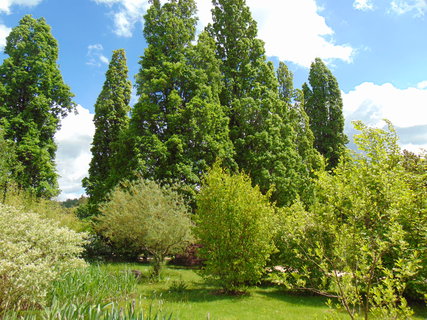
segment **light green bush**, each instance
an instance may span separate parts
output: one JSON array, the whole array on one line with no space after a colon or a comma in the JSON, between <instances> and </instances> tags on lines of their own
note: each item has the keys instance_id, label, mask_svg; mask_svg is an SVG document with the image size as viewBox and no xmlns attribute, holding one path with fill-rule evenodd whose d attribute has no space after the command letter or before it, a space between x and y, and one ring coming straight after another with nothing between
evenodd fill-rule
<instances>
[{"instance_id":1,"label":"light green bush","mask_svg":"<svg viewBox=\"0 0 427 320\"><path fill-rule=\"evenodd\" d=\"M0 310L11 309L26 309L45 305L47 292L49 291L54 280L58 279L62 273L77 268L86 266L84 261L78 257L83 252L84 235L59 226L51 220L41 218L37 213L26 213L12 207L0 204L0 253Z\"/></svg>"},{"instance_id":2,"label":"light green bush","mask_svg":"<svg viewBox=\"0 0 427 320\"><path fill-rule=\"evenodd\" d=\"M202 246L199 251L199 255L205 261L205 265L201 272L203 276L217 280L218 284L227 292L231 293L244 290L244 285L259 282L268 258L275 248L273 242L275 210L269 202L269 195L263 195L260 191L258 186L252 187L250 177L244 174L229 175L220 168L217 163L205 176L201 190L197 198L197 220L195 232L199 242Z\"/></svg>"},{"instance_id":3,"label":"light green bush","mask_svg":"<svg viewBox=\"0 0 427 320\"><path fill-rule=\"evenodd\" d=\"M166 256L184 252L188 245L193 239L191 232L192 222L187 208L182 197L169 187L162 187L155 182L142 179L130 182L124 182L113 190L110 196L110 201L100 206L101 215L96 219L95 230L114 243L118 248L132 246L149 253L153 258L153 275L158 277L161 266Z\"/></svg>"}]
</instances>

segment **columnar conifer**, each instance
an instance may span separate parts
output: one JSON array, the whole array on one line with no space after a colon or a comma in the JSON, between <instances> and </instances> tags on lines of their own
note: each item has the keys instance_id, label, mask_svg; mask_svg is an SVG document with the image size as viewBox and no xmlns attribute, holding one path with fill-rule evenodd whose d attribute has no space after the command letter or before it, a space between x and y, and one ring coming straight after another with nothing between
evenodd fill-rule
<instances>
[{"instance_id":1,"label":"columnar conifer","mask_svg":"<svg viewBox=\"0 0 427 320\"><path fill-rule=\"evenodd\" d=\"M140 98L133 110L129 135L133 137L129 173L137 171L145 177L164 182L179 182L185 186L188 192L192 193L200 182L200 176L218 157L227 160L232 159L232 147L228 135L228 119L225 115L218 98L221 87L219 63L215 55L213 40L205 32L200 35L197 44L191 44L195 37L197 17L195 17L196 7L194 0L182 0L178 1L170 1L163 5L158 0L153 2L145 17L144 33L148 46L140 62L141 68L137 76L137 92Z\"/></svg>"},{"instance_id":2,"label":"columnar conifer","mask_svg":"<svg viewBox=\"0 0 427 320\"><path fill-rule=\"evenodd\" d=\"M90 164L89 173L89 177L84 180L83 183L90 198L89 203L95 206L105 199L106 195L113 188L112 182L114 178L110 176L114 173L114 160L116 160L119 141L122 132L127 128L129 120L128 114L130 110L129 104L131 93L131 84L128 78L128 69L126 63L125 51L121 49L113 52L102 90L95 104L95 114L94 118L95 130L91 151L93 156Z\"/></svg>"},{"instance_id":3,"label":"columnar conifer","mask_svg":"<svg viewBox=\"0 0 427 320\"><path fill-rule=\"evenodd\" d=\"M295 133L288 119L288 112L286 104L280 100L278 92L278 84L272 63L267 63L265 53L264 44L257 36L257 23L252 19L250 11L244 0L213 0L213 24L207 28L216 41L216 49L217 57L222 61L221 70L223 77L224 86L221 92L221 103L226 106L230 121L230 136L234 145L236 153L235 159L240 169L251 175L254 184L258 184L264 193L273 185L277 186L272 199L277 200L279 204L286 204L292 201L296 196L300 177L297 168L301 162L295 144Z\"/></svg>"},{"instance_id":4,"label":"columnar conifer","mask_svg":"<svg viewBox=\"0 0 427 320\"><path fill-rule=\"evenodd\" d=\"M343 104L339 87L336 79L320 58L316 58L310 67L309 80L310 87L306 84L302 85L305 99L305 110L310 120L310 126L315 138L314 144L316 148L328 161L327 166L330 169L336 167L340 157L345 149L345 145L348 141L344 131Z\"/></svg>"}]
</instances>

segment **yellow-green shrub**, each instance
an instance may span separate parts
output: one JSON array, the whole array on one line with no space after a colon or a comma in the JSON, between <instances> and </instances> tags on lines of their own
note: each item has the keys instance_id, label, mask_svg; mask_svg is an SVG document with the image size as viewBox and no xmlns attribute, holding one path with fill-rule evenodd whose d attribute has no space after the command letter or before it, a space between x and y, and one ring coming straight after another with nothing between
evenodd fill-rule
<instances>
[{"instance_id":1,"label":"yellow-green shrub","mask_svg":"<svg viewBox=\"0 0 427 320\"><path fill-rule=\"evenodd\" d=\"M50 290L53 281L58 279L62 273L86 265L79 257L83 250L84 239L85 235L60 226L52 220L43 218L35 213L26 213L12 207L0 204L0 253L0 309L25 309L44 305L47 292Z\"/></svg>"}]
</instances>

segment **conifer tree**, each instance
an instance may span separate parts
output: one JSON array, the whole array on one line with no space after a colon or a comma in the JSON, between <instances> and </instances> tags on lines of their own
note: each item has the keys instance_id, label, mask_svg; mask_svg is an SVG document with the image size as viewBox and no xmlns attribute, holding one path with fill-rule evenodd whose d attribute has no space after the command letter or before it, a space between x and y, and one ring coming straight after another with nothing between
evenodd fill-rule
<instances>
[{"instance_id":1,"label":"conifer tree","mask_svg":"<svg viewBox=\"0 0 427 320\"><path fill-rule=\"evenodd\" d=\"M7 42L4 52L8 56L0 67L0 124L4 129L4 137L15 144L17 163L21 169L17 174L17 181L20 187L29 191L36 196L48 198L58 195L57 174L55 170L55 154L57 147L54 141L54 135L60 126L60 119L73 109L75 105L72 99L73 95L63 80L58 66L56 62L58 58L58 45L51 33L50 27L43 18L37 20L26 14L20 21L18 26L13 29L7 38Z\"/></svg>"},{"instance_id":2,"label":"conifer tree","mask_svg":"<svg viewBox=\"0 0 427 320\"><path fill-rule=\"evenodd\" d=\"M205 32L200 35L197 44L192 44L195 34L197 20L195 16L196 8L194 0L170 1L163 5L154 0L145 17L144 33L148 46L140 62L141 68L136 78L139 100L133 109L129 135L132 139L132 158L127 174L137 172L144 177L167 183L178 182L184 185L183 189L191 195L199 184L201 174L219 158L232 163L232 146L228 134L228 120L219 101L219 94L221 87L219 62L216 58L214 41Z\"/></svg>"},{"instance_id":3,"label":"conifer tree","mask_svg":"<svg viewBox=\"0 0 427 320\"><path fill-rule=\"evenodd\" d=\"M97 206L100 202L104 201L108 192L115 186L113 184L114 178L110 176L114 173L114 162L117 157L119 139L123 131L127 128L129 120L128 114L130 110L129 104L131 93L131 83L128 79L128 71L124 49L114 50L102 90L95 104L95 114L94 118L95 132L91 148L92 156L89 169L89 177L83 180L83 184L89 197L89 205Z\"/></svg>"},{"instance_id":4,"label":"conifer tree","mask_svg":"<svg viewBox=\"0 0 427 320\"><path fill-rule=\"evenodd\" d=\"M314 174L314 170L319 170L323 168L323 159L319 152L314 147L314 136L310 128L309 119L304 109L304 96L302 91L298 89L294 89L293 82L293 75L284 62L280 62L277 71L277 77L279 85L279 97L285 104L289 110L288 115L291 125L295 133L295 144L301 160L299 165L300 181L299 190L300 198L307 204L313 200Z\"/></svg>"},{"instance_id":5,"label":"conifer tree","mask_svg":"<svg viewBox=\"0 0 427 320\"><path fill-rule=\"evenodd\" d=\"M207 28L216 41L217 45L216 50L217 56L222 62L221 69L223 76L224 87L221 93L221 103L226 106L230 120L230 136L234 145L236 153L235 159L240 169L250 175L254 184L258 184L262 192L268 191L273 184L277 187L271 198L281 205L289 203L296 198L300 177L299 168L300 158L295 145L295 133L288 120L288 110L286 104L280 100L278 92L278 84L272 64L266 62L264 44L257 36L257 23L252 19L250 11L244 0L213 0L213 24Z\"/></svg>"},{"instance_id":6,"label":"conifer tree","mask_svg":"<svg viewBox=\"0 0 427 320\"><path fill-rule=\"evenodd\" d=\"M327 168L331 169L337 166L340 157L345 149L345 145L348 141L344 131L343 104L339 87L336 79L320 58L316 58L311 65L309 76L309 81L310 87L306 84L303 85L303 89L305 101L304 108L310 120L310 126L315 138L314 144L316 148L327 160Z\"/></svg>"}]
</instances>

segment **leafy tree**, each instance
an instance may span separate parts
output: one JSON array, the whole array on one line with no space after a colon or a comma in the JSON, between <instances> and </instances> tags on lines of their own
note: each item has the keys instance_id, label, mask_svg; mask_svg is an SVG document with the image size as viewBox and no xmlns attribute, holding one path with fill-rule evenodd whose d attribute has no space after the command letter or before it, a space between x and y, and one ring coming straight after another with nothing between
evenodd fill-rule
<instances>
[{"instance_id":1,"label":"leafy tree","mask_svg":"<svg viewBox=\"0 0 427 320\"><path fill-rule=\"evenodd\" d=\"M205 276L217 280L226 292L235 292L242 289L245 284L258 282L262 274L267 260L274 249L272 228L274 224L274 209L269 202L269 195L263 195L258 187L252 187L250 177L244 174L229 175L216 163L213 168L205 176L201 190L197 197L196 223L195 234L202 246L199 250L199 254L205 261L205 265L200 272Z\"/></svg>"},{"instance_id":2,"label":"leafy tree","mask_svg":"<svg viewBox=\"0 0 427 320\"><path fill-rule=\"evenodd\" d=\"M154 260L154 266L153 275L158 276L165 256L183 252L192 240L191 229L192 223L186 206L182 198L169 187L160 187L156 182L141 179L130 182L126 181L114 189L110 196L110 201L103 203L100 207L101 215L96 218L95 229L107 238L117 245L138 247L141 253L145 250L152 255Z\"/></svg>"},{"instance_id":3,"label":"leafy tree","mask_svg":"<svg viewBox=\"0 0 427 320\"><path fill-rule=\"evenodd\" d=\"M362 132L354 138L361 153L343 158L332 174L325 172L320 174L316 190L317 201L307 213L298 203L284 216L286 229L281 239L295 248L296 257L308 265L314 265L321 273L323 286L319 286L317 291L334 291L342 306L353 320L362 315L365 320L371 315L377 315L382 319L400 319L409 317L412 312L403 297L408 280L414 277L421 267L420 252L422 248L411 241L413 232L417 229L421 218L419 214L416 196L406 181L394 129L389 123L389 131L369 128L357 121L354 127ZM309 268L300 268L281 280L292 287L308 288L309 282L314 275Z\"/></svg>"},{"instance_id":4,"label":"leafy tree","mask_svg":"<svg viewBox=\"0 0 427 320\"><path fill-rule=\"evenodd\" d=\"M130 110L129 104L131 92L131 84L128 78L128 69L126 63L125 51L121 49L113 52L113 54L102 90L95 105L95 114L94 118L95 130L91 151L93 156L89 168L89 177L83 180L83 184L89 197L88 207L92 207L91 214L96 214L98 204L106 199L106 195L114 186L113 181L116 182L113 176L114 172L114 162L118 155L118 151L120 142L119 138L123 131L127 128L129 119L128 114Z\"/></svg>"},{"instance_id":5,"label":"leafy tree","mask_svg":"<svg viewBox=\"0 0 427 320\"><path fill-rule=\"evenodd\" d=\"M300 168L297 168L301 162L295 146L295 135L293 129L288 120L288 112L286 104L279 99L278 90L278 83L271 63L267 63L263 42L257 38L257 29L256 22L252 19L250 11L244 0L214 0L213 23L208 29L210 33L216 41L216 55L222 61L221 68L224 85L220 96L221 102L227 109L227 113L230 118L230 136L236 151L235 160L240 169L248 173L251 177L254 184L259 185L262 192L267 192L273 185L277 186L271 198L282 205L290 203L297 197L300 178Z\"/></svg>"},{"instance_id":6,"label":"leafy tree","mask_svg":"<svg viewBox=\"0 0 427 320\"><path fill-rule=\"evenodd\" d=\"M295 133L295 138L294 142L300 158L299 168L295 165L296 169L300 169L300 180L298 184L300 198L307 204L312 202L314 199L313 189L315 176L314 171L323 169L324 165L323 157L319 153L314 147L314 136L310 128L309 119L304 109L304 96L302 91L297 89L295 90L293 86L293 75L284 62L280 62L277 71L277 77L279 85L279 97L286 104L288 111L288 119Z\"/></svg>"},{"instance_id":7,"label":"leafy tree","mask_svg":"<svg viewBox=\"0 0 427 320\"><path fill-rule=\"evenodd\" d=\"M309 117L310 126L315 138L314 144L316 148L327 160L327 168L331 169L337 166L340 158L345 149L345 145L348 141L344 131L343 104L339 87L336 79L320 58L316 58L311 65L309 76L309 81L310 87L304 82L303 89L305 102L304 107L306 112Z\"/></svg>"},{"instance_id":8,"label":"leafy tree","mask_svg":"<svg viewBox=\"0 0 427 320\"><path fill-rule=\"evenodd\" d=\"M232 164L232 146L228 136L228 120L219 101L218 95L221 88L219 62L215 56L213 40L205 33L200 34L197 44L192 44L195 34L197 20L195 16L196 6L193 0L169 1L162 6L158 0L153 2L145 17L144 33L148 46L140 62L141 68L137 76L137 92L140 97L133 110L130 127L131 144L134 148L129 152L132 156L128 173L139 171L143 176L165 183L179 181L190 195L194 194L196 186L200 185L200 176L219 156Z\"/></svg>"},{"instance_id":9,"label":"leafy tree","mask_svg":"<svg viewBox=\"0 0 427 320\"><path fill-rule=\"evenodd\" d=\"M55 157L56 147L53 136L60 126L60 118L65 116L74 106L70 89L63 81L60 71L56 62L58 58L58 45L51 33L50 28L44 19L33 19L30 15L26 15L21 20L18 26L13 29L7 38L7 42L4 52L8 56L0 67L0 85L2 93L0 97L0 124L5 130L5 138L14 142L16 146L17 161L22 167L22 171L17 173L17 179L20 187L30 190L36 195L48 198L58 194L57 177L55 170Z\"/></svg>"},{"instance_id":10,"label":"leafy tree","mask_svg":"<svg viewBox=\"0 0 427 320\"><path fill-rule=\"evenodd\" d=\"M412 299L422 300L424 298L427 302L427 248L425 244L427 243L427 154L425 151L420 154L416 154L405 149L402 154L402 164L406 172L406 182L414 193L416 197L416 215L412 217L411 223L412 229L409 240L412 246L417 248L421 252L422 268L415 279L414 279L408 283L408 289L405 294Z\"/></svg>"}]
</instances>

